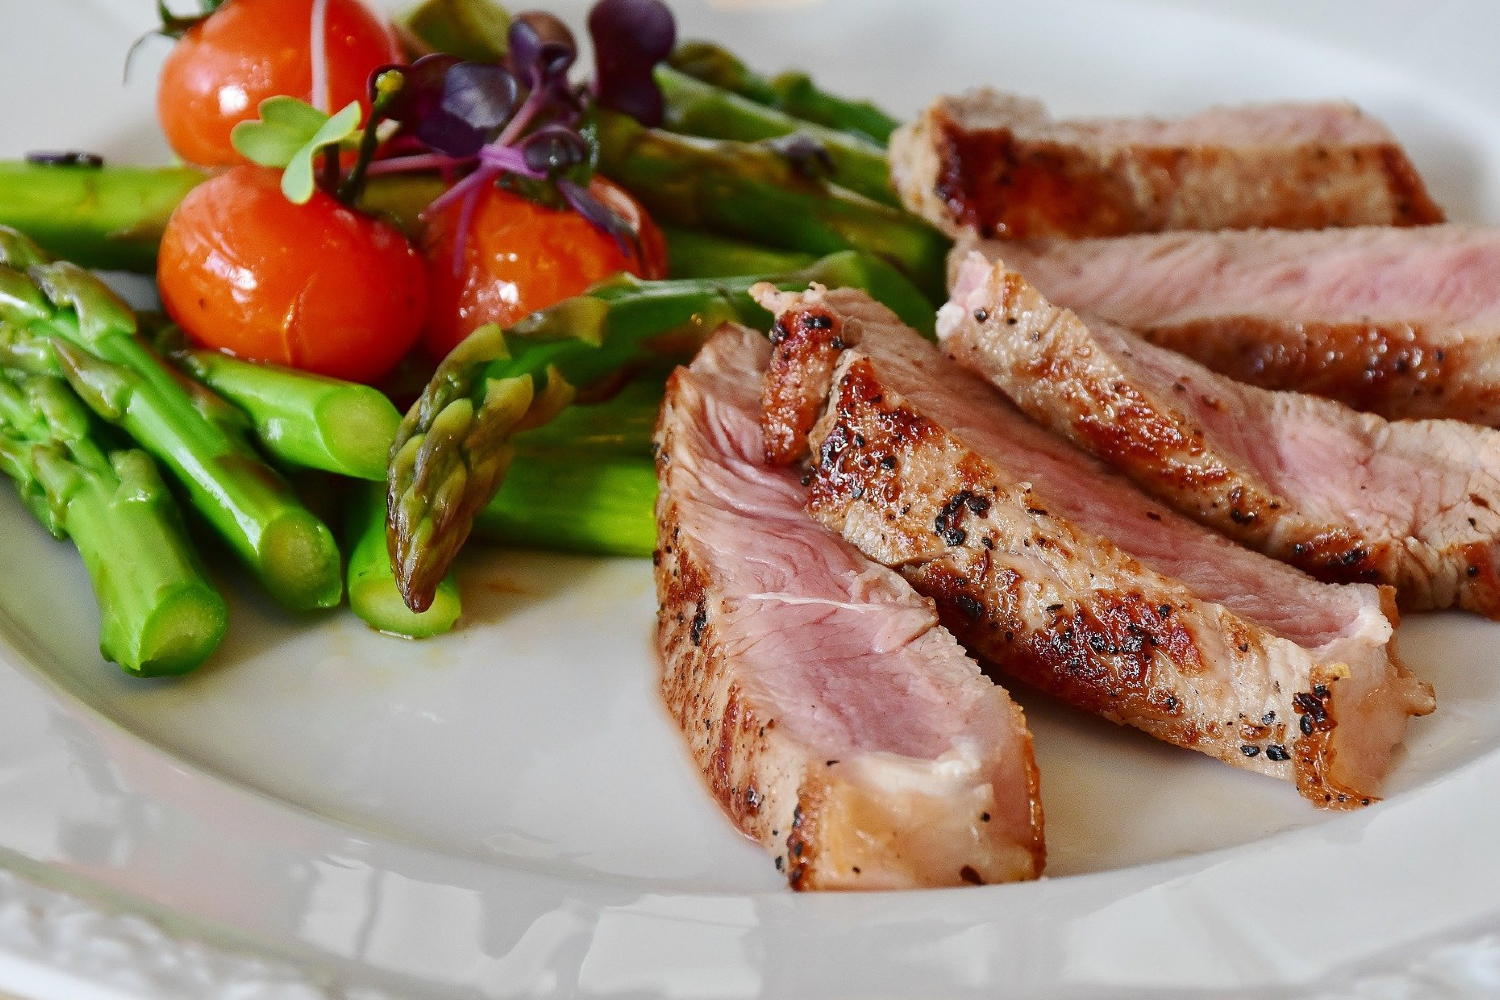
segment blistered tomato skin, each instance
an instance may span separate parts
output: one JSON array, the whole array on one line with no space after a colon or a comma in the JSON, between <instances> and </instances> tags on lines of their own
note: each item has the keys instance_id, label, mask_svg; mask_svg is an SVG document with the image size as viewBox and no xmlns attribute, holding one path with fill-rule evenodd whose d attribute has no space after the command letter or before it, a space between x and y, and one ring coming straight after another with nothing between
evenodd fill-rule
<instances>
[{"instance_id":1,"label":"blistered tomato skin","mask_svg":"<svg viewBox=\"0 0 1500 1000\"><path fill-rule=\"evenodd\" d=\"M354 381L376 383L416 344L427 309L427 278L421 257L395 227L347 208L321 190L306 205L291 204L279 190L279 171L242 165L217 176L194 188L169 219L159 252L158 283L165 310L194 343L255 360L267 361Z\"/></svg>"},{"instance_id":2,"label":"blistered tomato skin","mask_svg":"<svg viewBox=\"0 0 1500 1000\"><path fill-rule=\"evenodd\" d=\"M628 193L602 178L595 178L589 190L637 231L642 252L639 256L625 254L610 235L601 232L573 211L550 209L504 189L491 188L479 197L458 269L454 268L454 241L461 214L459 205L450 206L428 223L423 242L431 293L424 349L435 359L441 359L471 331L491 321L505 328L529 313L577 294L604 277L623 271L645 278L664 278L666 266L665 240L660 231Z\"/></svg>"},{"instance_id":3,"label":"blistered tomato skin","mask_svg":"<svg viewBox=\"0 0 1500 1000\"><path fill-rule=\"evenodd\" d=\"M228 0L214 14L179 38L164 63L157 93L158 118L172 149L186 162L207 167L232 165L246 162L231 146L230 133L236 123L257 118L258 105L264 98L280 95L312 100L311 38L313 0ZM403 61L391 23L357 0L328 0L325 27L330 112L359 99L368 114L367 83L371 71L382 65Z\"/></svg>"}]
</instances>

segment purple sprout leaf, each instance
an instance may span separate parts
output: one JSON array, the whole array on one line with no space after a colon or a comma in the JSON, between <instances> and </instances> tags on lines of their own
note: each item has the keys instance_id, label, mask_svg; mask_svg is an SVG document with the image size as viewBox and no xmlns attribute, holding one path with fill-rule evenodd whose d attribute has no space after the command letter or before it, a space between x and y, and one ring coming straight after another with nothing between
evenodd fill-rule
<instances>
[{"instance_id":1,"label":"purple sprout leaf","mask_svg":"<svg viewBox=\"0 0 1500 1000\"><path fill-rule=\"evenodd\" d=\"M654 78L654 68L673 51L676 39L676 25L671 11L662 0L600 0L589 13L588 24L595 51L595 91L600 105L631 116L647 126L660 125L664 114L664 101Z\"/></svg>"},{"instance_id":2,"label":"purple sprout leaf","mask_svg":"<svg viewBox=\"0 0 1500 1000\"><path fill-rule=\"evenodd\" d=\"M505 124L515 111L520 89L517 79L502 66L470 62L461 62L451 68L445 78L441 103L442 110L481 131L490 132Z\"/></svg>"},{"instance_id":3,"label":"purple sprout leaf","mask_svg":"<svg viewBox=\"0 0 1500 1000\"><path fill-rule=\"evenodd\" d=\"M403 131L434 151L456 158L471 158L513 114L520 89L514 77L501 66L464 62L452 56L439 54L424 57L409 66L382 67L371 76L372 95L376 95L380 80L390 80L389 73L400 73L401 86L384 104L384 117L401 123Z\"/></svg>"},{"instance_id":4,"label":"purple sprout leaf","mask_svg":"<svg viewBox=\"0 0 1500 1000\"><path fill-rule=\"evenodd\" d=\"M520 87L514 76L501 66L473 63L458 63L449 69L445 79L440 104L416 125L413 134L430 148L455 158L473 157L514 114Z\"/></svg>"},{"instance_id":5,"label":"purple sprout leaf","mask_svg":"<svg viewBox=\"0 0 1500 1000\"><path fill-rule=\"evenodd\" d=\"M762 145L783 157L797 175L809 180L827 180L836 174L836 166L827 148L815 138L802 132L798 132L763 141Z\"/></svg>"},{"instance_id":6,"label":"purple sprout leaf","mask_svg":"<svg viewBox=\"0 0 1500 1000\"><path fill-rule=\"evenodd\" d=\"M587 189L572 181L565 178L558 181L557 186L563 197L576 212L597 229L612 237L623 254L636 260L641 260L643 255L638 235L628 222L592 195Z\"/></svg>"},{"instance_id":7,"label":"purple sprout leaf","mask_svg":"<svg viewBox=\"0 0 1500 1000\"><path fill-rule=\"evenodd\" d=\"M536 175L551 178L561 177L581 165L589 163L591 151L587 142L578 132L560 125L550 125L539 129L528 136L519 144L524 157L526 167Z\"/></svg>"},{"instance_id":8,"label":"purple sprout leaf","mask_svg":"<svg viewBox=\"0 0 1500 1000\"><path fill-rule=\"evenodd\" d=\"M401 123L408 131L441 108L447 73L461 61L455 56L444 54L426 55L409 65L388 65L377 68L369 77L370 100L372 104L380 98L380 82L384 77L388 82L395 73L400 81L399 88L385 100L384 107L386 118Z\"/></svg>"},{"instance_id":9,"label":"purple sprout leaf","mask_svg":"<svg viewBox=\"0 0 1500 1000\"><path fill-rule=\"evenodd\" d=\"M477 154L487 141L487 133L475 128L464 120L445 111L439 110L419 121L412 134L431 150L456 159L466 159Z\"/></svg>"},{"instance_id":10,"label":"purple sprout leaf","mask_svg":"<svg viewBox=\"0 0 1500 1000\"><path fill-rule=\"evenodd\" d=\"M508 58L511 71L530 89L552 90L566 87L568 72L577 57L577 45L571 32L563 22L553 15L540 11L529 11L515 15L510 26L508 40Z\"/></svg>"}]
</instances>

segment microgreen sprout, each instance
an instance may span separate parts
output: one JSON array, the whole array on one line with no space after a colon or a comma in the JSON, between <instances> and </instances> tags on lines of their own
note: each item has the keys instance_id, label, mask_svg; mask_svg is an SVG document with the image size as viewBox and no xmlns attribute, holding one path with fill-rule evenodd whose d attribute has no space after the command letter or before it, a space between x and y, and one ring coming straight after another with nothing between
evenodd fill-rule
<instances>
[{"instance_id":1,"label":"microgreen sprout","mask_svg":"<svg viewBox=\"0 0 1500 1000\"><path fill-rule=\"evenodd\" d=\"M663 100L653 78L654 67L670 53L677 34L671 12L661 0L599 0L588 19L597 61L593 85L575 83L570 76L579 52L573 33L555 16L538 10L516 14L509 23L504 64L469 61L447 54L428 55L408 64L381 67L370 76L370 120L360 128L358 103L329 116L306 102L277 97L262 103L260 121L241 123L233 132L234 147L254 162L283 168L283 190L293 201L306 201L319 183L352 204L368 176L409 171L436 171L453 184L422 213L427 220L457 205L460 213L454 268L461 265L465 234L481 193L496 183L554 207L568 206L615 241L627 255L640 255L635 230L588 190L599 155L592 118L596 106L637 116L646 123L660 122ZM340 176L337 156L340 149L358 150L347 173ZM316 177L312 162L321 153L332 176Z\"/></svg>"}]
</instances>

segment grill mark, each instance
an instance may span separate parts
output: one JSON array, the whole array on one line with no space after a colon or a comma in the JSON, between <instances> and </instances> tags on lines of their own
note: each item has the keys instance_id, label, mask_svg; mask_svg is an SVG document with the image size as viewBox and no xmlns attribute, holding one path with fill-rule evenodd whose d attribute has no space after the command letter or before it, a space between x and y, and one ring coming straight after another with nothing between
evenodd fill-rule
<instances>
[{"instance_id":1,"label":"grill mark","mask_svg":"<svg viewBox=\"0 0 1500 1000\"><path fill-rule=\"evenodd\" d=\"M1438 331L1420 323L1348 321L1295 321L1240 314L1224 314L1175 323L1144 325L1137 330L1145 340L1187 355L1215 372L1265 389L1303 392L1339 401L1355 409L1393 419L1456 418L1487 425L1500 424L1500 389L1470 382L1463 376L1473 363L1464 344L1441 338Z\"/></svg>"},{"instance_id":2,"label":"grill mark","mask_svg":"<svg viewBox=\"0 0 1500 1000\"><path fill-rule=\"evenodd\" d=\"M928 110L924 124L937 164L931 192L944 208L947 220L991 238L1096 237L1180 229L1318 229L1334 226L1431 224L1444 219L1403 150L1393 142L1352 146L1310 145L1238 150L1225 145L1110 147L1048 139L1043 135L1020 137L1009 127L967 128L942 101Z\"/></svg>"},{"instance_id":3,"label":"grill mark","mask_svg":"<svg viewBox=\"0 0 1500 1000\"><path fill-rule=\"evenodd\" d=\"M956 451L942 430L904 406L893 405L868 359L857 359L839 375L833 413L813 474L809 508L832 527L859 511L878 511L890 526L887 546L869 554L899 567L917 589L935 600L943 623L966 643L1008 672L1083 708L1135 725L1179 745L1204 748L1219 757L1244 759L1237 739L1224 720L1195 718L1187 709L1191 696L1174 688L1160 668L1169 663L1184 682L1208 669L1189 624L1192 604L1179 597L1115 589L1106 584L1045 607L1025 582L1029 575L1007 561L1033 545L1066 553L1070 543L1063 534L1051 534L1058 522L1025 499L1011 500L988 463L967 451ZM946 448L955 474L944 478L958 488L944 497L934 496L923 481L903 482L910 469L933 466L933 451ZM924 508L963 526L966 538L955 544L918 525L929 524ZM900 473L883 467L870 456L897 454ZM997 506L1010 504L1025 514L1021 523ZM1252 647L1248 639L1240 643L1240 652L1255 657Z\"/></svg>"}]
</instances>

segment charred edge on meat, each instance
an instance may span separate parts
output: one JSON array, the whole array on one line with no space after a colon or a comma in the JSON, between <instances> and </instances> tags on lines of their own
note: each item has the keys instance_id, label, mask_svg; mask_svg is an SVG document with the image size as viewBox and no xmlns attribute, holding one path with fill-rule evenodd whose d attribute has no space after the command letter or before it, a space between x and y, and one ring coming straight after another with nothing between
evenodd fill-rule
<instances>
[{"instance_id":1,"label":"charred edge on meat","mask_svg":"<svg viewBox=\"0 0 1500 1000\"><path fill-rule=\"evenodd\" d=\"M826 310L811 308L784 313L776 319L770 334L773 350L763 393L763 414L762 423L766 461L774 466L792 464L807 454L807 436L818 416L826 396L839 355L845 347L841 320Z\"/></svg>"},{"instance_id":2,"label":"charred edge on meat","mask_svg":"<svg viewBox=\"0 0 1500 1000\"><path fill-rule=\"evenodd\" d=\"M1227 315L1141 328L1137 332L1147 341L1186 354L1214 371L1258 387L1276 391L1298 391L1333 399L1359 410L1394 419L1444 416L1450 412L1451 375L1473 364L1462 344L1427 350L1420 345L1431 342L1433 335L1414 323L1292 321L1249 315Z\"/></svg>"},{"instance_id":3,"label":"charred edge on meat","mask_svg":"<svg viewBox=\"0 0 1500 1000\"><path fill-rule=\"evenodd\" d=\"M1100 163L1068 144L1038 138L1018 139L1010 128L966 129L941 107L929 111L931 136L938 162L933 193L958 225L974 229L981 237L1020 240L1035 237L1107 237L1170 228L1166 208L1173 198L1170 191L1144 195L1130 177L1179 178L1199 161L1210 170L1215 149L1139 147L1130 152L1134 164ZM1387 225L1423 225L1444 222L1444 217L1399 145L1387 143L1339 148L1337 165L1328 147L1306 148L1299 155L1318 158L1316 174L1342 171L1368 174L1367 163L1376 162L1392 209ZM1248 218L1217 218L1207 228L1242 228L1248 225L1270 228L1303 229L1352 224L1329 205L1292 197L1276 207L1251 201ZM1297 152L1289 151L1285 169L1294 170Z\"/></svg>"}]
</instances>

